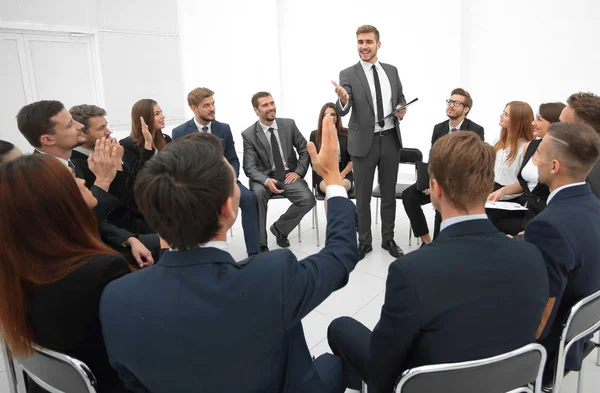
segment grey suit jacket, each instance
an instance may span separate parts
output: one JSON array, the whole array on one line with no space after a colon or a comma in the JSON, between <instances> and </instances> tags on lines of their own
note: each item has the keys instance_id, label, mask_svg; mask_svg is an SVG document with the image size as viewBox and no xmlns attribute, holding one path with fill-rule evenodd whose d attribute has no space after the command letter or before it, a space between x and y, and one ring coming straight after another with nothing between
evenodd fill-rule
<instances>
[{"instance_id":1,"label":"grey suit jacket","mask_svg":"<svg viewBox=\"0 0 600 393\"><path fill-rule=\"evenodd\" d=\"M374 110L374 105L367 79L364 71L360 62L340 72L339 83L348 93L349 97L349 104L343 111L339 98L336 104L337 110L344 117L352 108L352 114L348 126L348 151L352 156L361 157L365 156L369 151L373 139L375 119ZM398 73L397 68L388 64L380 63L386 73L391 85L393 108L406 103ZM400 142L400 147L402 147L402 142L398 118L394 117L395 128Z\"/></svg>"},{"instance_id":2,"label":"grey suit jacket","mask_svg":"<svg viewBox=\"0 0 600 393\"><path fill-rule=\"evenodd\" d=\"M257 122L242 132L243 142L243 168L247 177L253 181L264 184L272 172L273 160L271 147L258 120ZM306 145L306 140L300 132L293 119L276 118L281 146L284 153L287 165L290 171L298 173L303 178L307 172L309 161L309 157Z\"/></svg>"}]
</instances>

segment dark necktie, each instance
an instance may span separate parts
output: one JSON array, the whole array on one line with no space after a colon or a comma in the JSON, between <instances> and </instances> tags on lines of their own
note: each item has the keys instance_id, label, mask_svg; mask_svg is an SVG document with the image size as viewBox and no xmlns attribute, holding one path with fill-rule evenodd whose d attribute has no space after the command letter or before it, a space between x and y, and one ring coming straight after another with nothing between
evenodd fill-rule
<instances>
[{"instance_id":1,"label":"dark necktie","mask_svg":"<svg viewBox=\"0 0 600 393\"><path fill-rule=\"evenodd\" d=\"M383 108L382 95L379 78L376 66L374 64L372 67L374 79L376 95L377 107L377 117L379 126L383 128L385 123L383 119Z\"/></svg>"},{"instance_id":2,"label":"dark necktie","mask_svg":"<svg viewBox=\"0 0 600 393\"><path fill-rule=\"evenodd\" d=\"M453 131L457 131L457 128L453 127L452 129L451 127L450 133L455 132Z\"/></svg>"},{"instance_id":3,"label":"dark necktie","mask_svg":"<svg viewBox=\"0 0 600 393\"><path fill-rule=\"evenodd\" d=\"M208 129L208 127L207 126L203 126L202 129L203 132L207 133Z\"/></svg>"},{"instance_id":4,"label":"dark necktie","mask_svg":"<svg viewBox=\"0 0 600 393\"><path fill-rule=\"evenodd\" d=\"M279 181L285 181L285 170L283 162L280 151L279 144L276 137L274 128L269 128L268 130L270 133L270 142L272 150L272 154L275 166L276 176Z\"/></svg>"},{"instance_id":5,"label":"dark necktie","mask_svg":"<svg viewBox=\"0 0 600 393\"><path fill-rule=\"evenodd\" d=\"M75 171L75 167L71 160L68 160L68 167L72 170L73 174L77 173Z\"/></svg>"}]
</instances>

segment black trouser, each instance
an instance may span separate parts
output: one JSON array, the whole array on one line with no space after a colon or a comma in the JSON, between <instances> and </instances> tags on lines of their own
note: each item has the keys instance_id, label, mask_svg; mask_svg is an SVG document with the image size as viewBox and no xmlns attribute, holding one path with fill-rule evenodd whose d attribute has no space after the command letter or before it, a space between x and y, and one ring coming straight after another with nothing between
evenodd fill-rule
<instances>
[{"instance_id":1,"label":"black trouser","mask_svg":"<svg viewBox=\"0 0 600 393\"><path fill-rule=\"evenodd\" d=\"M332 352L343 360L345 366L348 371L347 387L350 389L361 390L361 381L367 381L368 379L366 362L368 357L372 332L361 323L349 317L341 317L334 320L328 327L327 339Z\"/></svg>"},{"instance_id":2,"label":"black trouser","mask_svg":"<svg viewBox=\"0 0 600 393\"><path fill-rule=\"evenodd\" d=\"M403 206L408 217L415 237L420 237L429 233L427 222L421 206L432 202L431 201L430 197L417 189L416 184L413 184L402 193ZM440 214L436 210L434 233L434 238L440 231L441 218Z\"/></svg>"}]
</instances>

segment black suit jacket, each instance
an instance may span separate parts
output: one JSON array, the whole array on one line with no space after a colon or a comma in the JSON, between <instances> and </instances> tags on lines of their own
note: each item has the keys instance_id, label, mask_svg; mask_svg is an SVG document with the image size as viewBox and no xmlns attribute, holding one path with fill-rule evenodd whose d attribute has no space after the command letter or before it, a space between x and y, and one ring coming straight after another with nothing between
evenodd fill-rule
<instances>
[{"instance_id":1,"label":"black suit jacket","mask_svg":"<svg viewBox=\"0 0 600 393\"><path fill-rule=\"evenodd\" d=\"M543 211L530 221L525 231L525 240L536 245L541 251L544 257L550 284L549 298L556 297L555 305L541 337L545 346L550 349L556 348L562 327L571 308L576 302L600 289L600 219L600 201L592 192L588 184L565 188L555 194ZM584 340L579 340L568 354L566 361L566 368L572 370L580 370Z\"/></svg>"},{"instance_id":2,"label":"black suit jacket","mask_svg":"<svg viewBox=\"0 0 600 393\"><path fill-rule=\"evenodd\" d=\"M440 138L448 134L450 129L449 124L449 119L443 122L435 125L432 136L431 145L433 145ZM483 142L484 138L484 128L467 118L465 118L460 128L461 131L472 131L476 133L480 137Z\"/></svg>"},{"instance_id":3,"label":"black suit jacket","mask_svg":"<svg viewBox=\"0 0 600 393\"><path fill-rule=\"evenodd\" d=\"M347 143L348 139L347 135L338 135L339 144L340 148L340 157L339 168L340 172L345 169L348 163L352 161L351 156L347 149ZM323 180L321 176L319 176L313 169L312 174L312 183L313 187L318 187L319 183ZM310 133L310 141L316 145L316 135L317 131L315 130ZM344 178L353 181L353 173L351 170Z\"/></svg>"},{"instance_id":4,"label":"black suit jacket","mask_svg":"<svg viewBox=\"0 0 600 393\"><path fill-rule=\"evenodd\" d=\"M336 197L329 199L326 246L318 253L299 261L287 248L259 254L252 259L236 263L228 252L212 247L166 252L158 264L115 281L106 288L100 304L100 316L106 344L111 361L128 387L137 392L279 392L287 377L286 370L293 375L307 377L296 392L319 393L318 374L309 374L312 363L308 357L291 350L287 334L297 328L303 318L333 292L345 285L358 260L355 227L355 206L349 199Z\"/></svg>"},{"instance_id":5,"label":"black suit jacket","mask_svg":"<svg viewBox=\"0 0 600 393\"><path fill-rule=\"evenodd\" d=\"M524 155L521 167L517 175L517 179L525 194L528 209L535 215L539 214L546 206L546 202L550 192L548 186L538 182L532 191L530 191L526 181L522 176L523 169L532 157L541 142L541 139L537 139L530 142Z\"/></svg>"},{"instance_id":6,"label":"black suit jacket","mask_svg":"<svg viewBox=\"0 0 600 393\"><path fill-rule=\"evenodd\" d=\"M211 133L220 138L222 142L225 157L232 166L236 173L236 177L239 177L239 173L240 163L237 155L231 130L228 124L219 122L214 119L211 123ZM174 140L187 135L199 131L193 118L172 130L173 140Z\"/></svg>"},{"instance_id":7,"label":"black suit jacket","mask_svg":"<svg viewBox=\"0 0 600 393\"><path fill-rule=\"evenodd\" d=\"M548 296L548 280L542 256L538 249L526 243L512 240L499 232L488 219L478 219L454 224L442 230L432 243L397 260L390 265L381 317L372 334L370 353L368 361L369 391L392 392L395 382L404 370L418 366L479 359L504 353L536 341L535 337Z\"/></svg>"},{"instance_id":8,"label":"black suit jacket","mask_svg":"<svg viewBox=\"0 0 600 393\"><path fill-rule=\"evenodd\" d=\"M126 391L116 372L109 363L100 326L99 311L100 298L104 288L111 281L130 272L126 261L121 256L107 255L96 255L79 262L79 267L58 281L45 285L30 285L26 292L27 296L27 317L36 343L44 347L66 354L84 362L91 370L99 382L99 392L105 393Z\"/></svg>"},{"instance_id":9,"label":"black suit jacket","mask_svg":"<svg viewBox=\"0 0 600 393\"><path fill-rule=\"evenodd\" d=\"M588 176L586 180L586 181L590 186L593 193L597 198L600 198L600 160L599 162L595 164Z\"/></svg>"},{"instance_id":10,"label":"black suit jacket","mask_svg":"<svg viewBox=\"0 0 600 393\"><path fill-rule=\"evenodd\" d=\"M134 139L130 136L129 136L119 141L119 142L124 148L123 161L131 174L135 177L144 166L147 161L152 158L155 153L155 149L149 150L139 147ZM171 142L171 137L165 134L163 134L167 143Z\"/></svg>"}]
</instances>

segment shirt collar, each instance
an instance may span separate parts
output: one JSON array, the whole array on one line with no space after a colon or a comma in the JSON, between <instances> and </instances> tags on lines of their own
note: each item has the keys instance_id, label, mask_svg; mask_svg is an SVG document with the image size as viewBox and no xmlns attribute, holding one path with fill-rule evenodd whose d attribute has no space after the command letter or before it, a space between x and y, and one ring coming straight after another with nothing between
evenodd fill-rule
<instances>
[{"instance_id":1,"label":"shirt collar","mask_svg":"<svg viewBox=\"0 0 600 393\"><path fill-rule=\"evenodd\" d=\"M364 71L366 72L372 69L372 67L374 64L379 72L380 70L381 72L382 68L380 64L379 61L377 61L373 64L372 64L361 59L360 61L361 65L362 66Z\"/></svg>"},{"instance_id":2,"label":"shirt collar","mask_svg":"<svg viewBox=\"0 0 600 393\"><path fill-rule=\"evenodd\" d=\"M265 133L270 129L268 128L274 128L272 129L278 130L278 126L277 125L276 120L274 120L271 126L264 125L259 119L259 123L261 127Z\"/></svg>"},{"instance_id":3,"label":"shirt collar","mask_svg":"<svg viewBox=\"0 0 600 393\"><path fill-rule=\"evenodd\" d=\"M547 199L547 205L548 205L553 197L559 192L564 189L577 186L587 184L584 182L576 182L578 183L573 183L564 185L560 187L559 187L550 193Z\"/></svg>"},{"instance_id":4,"label":"shirt collar","mask_svg":"<svg viewBox=\"0 0 600 393\"><path fill-rule=\"evenodd\" d=\"M202 131L202 127L205 127L198 122L195 117L193 119L195 124L199 131ZM210 122L205 126L209 129L206 131L211 131L211 128L212 122Z\"/></svg>"},{"instance_id":5,"label":"shirt collar","mask_svg":"<svg viewBox=\"0 0 600 393\"><path fill-rule=\"evenodd\" d=\"M464 119L455 127L453 127L450 123L449 121L449 131L453 129L451 128L456 128L457 131L461 129L462 124L464 123L465 119Z\"/></svg>"},{"instance_id":6,"label":"shirt collar","mask_svg":"<svg viewBox=\"0 0 600 393\"><path fill-rule=\"evenodd\" d=\"M198 248L210 248L208 247L216 248L222 250L229 253L228 244L226 241L209 241L209 242L202 244L199 245ZM174 251L176 252L181 250L177 250L170 248L170 251Z\"/></svg>"},{"instance_id":7,"label":"shirt collar","mask_svg":"<svg viewBox=\"0 0 600 393\"><path fill-rule=\"evenodd\" d=\"M73 150L77 151L87 156L89 156L93 154L93 150L88 149L83 147L84 146L77 146L79 147L75 147Z\"/></svg>"},{"instance_id":8,"label":"shirt collar","mask_svg":"<svg viewBox=\"0 0 600 393\"><path fill-rule=\"evenodd\" d=\"M71 160L66 160L59 157L55 156L51 154L46 153L40 150L36 149L39 153L53 157L57 159L63 163L64 165L68 167L69 165L69 161Z\"/></svg>"},{"instance_id":9,"label":"shirt collar","mask_svg":"<svg viewBox=\"0 0 600 393\"><path fill-rule=\"evenodd\" d=\"M445 220L441 222L440 231L442 231L446 228L452 225L462 222L474 220L484 219L488 219L487 215L485 214L468 214L470 215L465 215L453 217Z\"/></svg>"}]
</instances>

